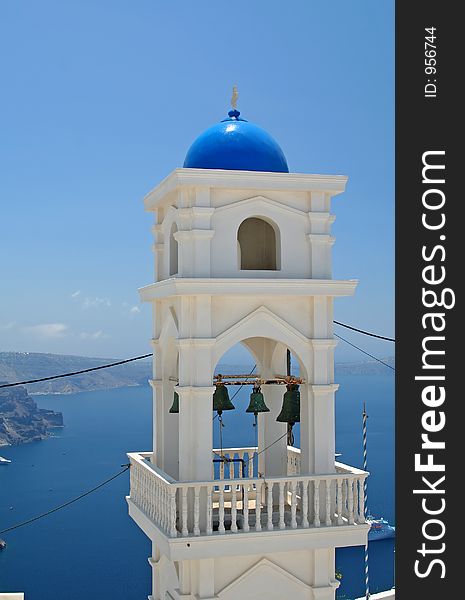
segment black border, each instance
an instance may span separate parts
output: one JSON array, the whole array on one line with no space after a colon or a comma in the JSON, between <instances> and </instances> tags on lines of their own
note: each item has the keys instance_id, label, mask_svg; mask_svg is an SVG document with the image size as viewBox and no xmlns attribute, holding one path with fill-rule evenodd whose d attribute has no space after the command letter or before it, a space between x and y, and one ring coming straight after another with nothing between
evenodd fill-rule
<instances>
[{"instance_id":1,"label":"black border","mask_svg":"<svg viewBox=\"0 0 465 600\"><path fill-rule=\"evenodd\" d=\"M459 410L462 394L459 377L462 360L461 333L464 329L460 316L459 275L461 264L465 257L460 211L465 202L459 187L459 177L465 169L461 164L463 152L459 145L463 121L461 114L463 89L461 68L463 28L454 3L425 1L396 3L396 569L396 600L416 598L420 600L438 600L465 597L461 581L461 550L465 528L463 509L465 499L465 477L460 468L464 424L460 419ZM423 245L432 248L439 240L439 232L428 231L422 227L422 196L426 186L422 181L422 154L430 150L445 150L445 185L440 186L446 195L444 235L445 261L435 263L446 267L445 286L456 290L456 303L454 308L447 310L444 349L446 399L442 408L446 416L446 428L434 438L446 440L445 450L436 451L435 462L444 462L446 469L444 475L446 509L441 516L446 528L444 538L437 542L429 542L431 549L445 542L445 553L428 556L442 559L445 564L445 578L440 577L442 569L437 564L427 577L419 578L414 571L415 560L422 559L423 570L428 562L417 551L423 542L422 525L430 517L423 512L420 495L413 494L413 490L422 486L421 475L414 470L414 455L421 451L422 415L428 408L423 405L420 394L425 382L416 382L414 377L422 371L422 341L427 332L422 328L421 317L426 310L422 304L422 270L425 265L421 255ZM425 75L425 27L437 27L437 75ZM437 79L437 98L424 98L424 88L427 78Z\"/></svg>"}]
</instances>

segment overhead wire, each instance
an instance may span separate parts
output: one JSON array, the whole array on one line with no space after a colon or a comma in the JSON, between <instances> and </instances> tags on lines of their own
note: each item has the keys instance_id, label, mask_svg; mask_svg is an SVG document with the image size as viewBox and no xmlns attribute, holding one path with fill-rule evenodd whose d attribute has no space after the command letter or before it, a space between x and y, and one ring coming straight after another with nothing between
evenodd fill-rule
<instances>
[{"instance_id":1,"label":"overhead wire","mask_svg":"<svg viewBox=\"0 0 465 600\"><path fill-rule=\"evenodd\" d=\"M77 371L56 375L24 381L12 383L4 383L0 384L0 388L4 388L41 382L65 377L72 376L99 370L124 364L139 360L153 356L153 353L142 355L127 359L95 367L93 367Z\"/></svg>"},{"instance_id":2,"label":"overhead wire","mask_svg":"<svg viewBox=\"0 0 465 600\"><path fill-rule=\"evenodd\" d=\"M395 338L392 338L384 336L363 330L343 323L335 320L333 322L337 325L354 331L362 334L383 340L389 341L395 343Z\"/></svg>"},{"instance_id":3,"label":"overhead wire","mask_svg":"<svg viewBox=\"0 0 465 600\"><path fill-rule=\"evenodd\" d=\"M355 348L364 354L377 361L387 367L395 371L395 368L391 365L387 363L375 356L367 352L351 342L339 335L335 333L334 334L335 336L351 346Z\"/></svg>"},{"instance_id":4,"label":"overhead wire","mask_svg":"<svg viewBox=\"0 0 465 600\"><path fill-rule=\"evenodd\" d=\"M16 524L7 528L0 530L0 534L3 534L12 531L50 515L78 501L96 491L109 483L130 469L130 464L123 465L124 469L91 489L68 501L54 508L29 519Z\"/></svg>"}]
</instances>

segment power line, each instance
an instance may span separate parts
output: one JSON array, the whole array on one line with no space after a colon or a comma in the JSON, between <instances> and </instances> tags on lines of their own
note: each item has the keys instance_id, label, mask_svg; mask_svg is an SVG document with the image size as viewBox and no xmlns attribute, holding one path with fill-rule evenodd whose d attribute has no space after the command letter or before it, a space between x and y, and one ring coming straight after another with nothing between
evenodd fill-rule
<instances>
[{"instance_id":1,"label":"power line","mask_svg":"<svg viewBox=\"0 0 465 600\"><path fill-rule=\"evenodd\" d=\"M242 383L235 393L233 395L231 399L230 398L231 402L237 395L241 390L245 383ZM247 377L253 376L252 375L257 366L256 363L254 366Z\"/></svg>"},{"instance_id":2,"label":"power line","mask_svg":"<svg viewBox=\"0 0 465 600\"><path fill-rule=\"evenodd\" d=\"M338 325L357 332L365 335L395 343L395 338L392 338L376 334L357 328L348 325L334 320L333 322Z\"/></svg>"},{"instance_id":3,"label":"power line","mask_svg":"<svg viewBox=\"0 0 465 600\"><path fill-rule=\"evenodd\" d=\"M0 388L4 388L11 387L19 385L23 385L67 377L107 368L116 366L124 364L153 356L153 353L143 355L108 364L90 368L78 371L72 372L41 378L25 381L12 383L0 384Z\"/></svg>"},{"instance_id":4,"label":"power line","mask_svg":"<svg viewBox=\"0 0 465 600\"><path fill-rule=\"evenodd\" d=\"M10 527L0 531L0 535L1 534L12 531L19 528L36 521L60 510L72 504L94 492L102 487L106 485L124 473L130 468L130 464L126 465L121 465L126 467L121 471L111 477L93 488L83 493L77 497L58 506L34 517L25 521L19 523Z\"/></svg>"},{"instance_id":5,"label":"power line","mask_svg":"<svg viewBox=\"0 0 465 600\"><path fill-rule=\"evenodd\" d=\"M341 336L337 334L334 334L335 336L361 352L366 355L379 362L389 368L395 371L395 368L373 355L367 352L362 349Z\"/></svg>"}]
</instances>

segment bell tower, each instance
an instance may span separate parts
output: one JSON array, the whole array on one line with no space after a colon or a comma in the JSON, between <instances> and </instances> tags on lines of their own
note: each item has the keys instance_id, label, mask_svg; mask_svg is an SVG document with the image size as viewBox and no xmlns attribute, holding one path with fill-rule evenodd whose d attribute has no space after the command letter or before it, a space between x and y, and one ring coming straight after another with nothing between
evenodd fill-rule
<instances>
[{"instance_id":1,"label":"bell tower","mask_svg":"<svg viewBox=\"0 0 465 600\"><path fill-rule=\"evenodd\" d=\"M285 156L276 141L261 128L243 119L234 105L227 118L200 135L189 148L183 168L176 169L143 199L146 210L154 213L155 282L140 289L141 300L153 304L153 450L129 454L131 464L130 515L152 541L153 600L175 599L230 600L333 600L338 583L335 577L334 548L365 544L369 527L364 521L363 482L368 473L335 461L335 394L338 386L334 378L333 298L354 294L356 281L332 280L331 198L345 190L346 176L290 173ZM250 382L251 399L250 412L258 412L258 447L221 449L219 470L217 449L213 448L213 418L229 407L228 378L215 376L215 368L224 353L239 342L245 345L258 365ZM300 448L288 445L288 423L300 422ZM289 378L287 364L289 349L299 363L299 377Z\"/></svg>"}]
</instances>

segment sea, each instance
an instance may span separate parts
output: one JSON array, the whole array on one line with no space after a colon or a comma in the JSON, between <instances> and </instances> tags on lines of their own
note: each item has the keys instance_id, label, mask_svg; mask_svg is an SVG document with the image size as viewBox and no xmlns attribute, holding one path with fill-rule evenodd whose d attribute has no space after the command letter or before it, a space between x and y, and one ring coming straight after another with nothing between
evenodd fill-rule
<instances>
[{"instance_id":1,"label":"sea","mask_svg":"<svg viewBox=\"0 0 465 600\"><path fill-rule=\"evenodd\" d=\"M65 508L15 530L0 535L7 543L7 548L0 552L0 592L24 591L26 600L142 600L151 593L151 571L147 560L151 552L150 542L129 517L125 498L129 489L129 476L127 471L108 484ZM54 430L49 439L12 447L0 447L0 454L13 462L0 467L0 531L30 519L78 496L119 472L127 461L126 452L151 449L152 425L151 387L144 386L66 395L34 396L40 407L62 411L66 427ZM336 451L342 455L337 460L358 467L362 467L362 409L365 401L368 415L368 469L371 473L368 485L368 508L377 517L383 516L394 526L394 376L388 375L346 375L337 377L340 388L336 395ZM351 600L365 595L364 546L336 550L336 570L341 583L337 593L338 600ZM255 433L252 415L245 413L250 390L242 388L234 401L237 410L224 413L223 447L255 445ZM394 584L394 540L382 540L369 543L369 573L371 593L390 589ZM213 444L218 445L218 429L215 424ZM296 446L300 438L296 425Z\"/></svg>"}]
</instances>

